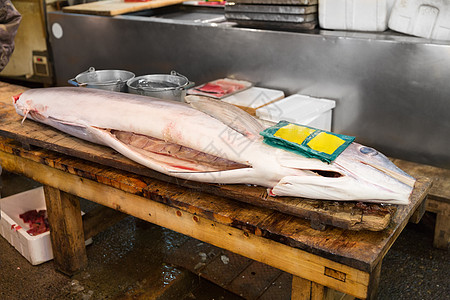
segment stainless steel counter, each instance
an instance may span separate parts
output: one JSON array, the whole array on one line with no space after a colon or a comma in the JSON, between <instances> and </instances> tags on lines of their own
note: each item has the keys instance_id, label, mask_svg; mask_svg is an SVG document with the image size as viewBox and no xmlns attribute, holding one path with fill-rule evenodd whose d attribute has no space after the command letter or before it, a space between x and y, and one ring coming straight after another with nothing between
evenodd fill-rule
<instances>
[{"instance_id":1,"label":"stainless steel counter","mask_svg":"<svg viewBox=\"0 0 450 300\"><path fill-rule=\"evenodd\" d=\"M450 168L450 43L442 43L391 33L363 33L320 31L298 33L238 28L228 23L213 20L216 15L197 18L173 18L148 12L132 15L109 17L54 12L49 14L49 25L50 39L54 57L56 78L59 85L67 85L67 80L92 66L98 69L127 69L139 75L176 71L199 83L218 78L229 76L252 81L258 86L281 89L288 95L297 92L313 96L334 99L337 103L333 118L333 131L356 136L358 142L372 146L393 157Z\"/></svg>"}]
</instances>

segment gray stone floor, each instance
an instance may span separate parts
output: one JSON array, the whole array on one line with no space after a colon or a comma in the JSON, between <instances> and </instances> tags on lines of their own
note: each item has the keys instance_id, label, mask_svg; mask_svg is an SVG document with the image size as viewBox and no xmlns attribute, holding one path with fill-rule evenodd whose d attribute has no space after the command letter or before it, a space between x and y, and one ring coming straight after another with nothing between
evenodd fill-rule
<instances>
[{"instance_id":1,"label":"gray stone floor","mask_svg":"<svg viewBox=\"0 0 450 300\"><path fill-rule=\"evenodd\" d=\"M71 278L55 271L52 261L34 267L26 260L4 239L0 237L0 300L31 299L135 299L139 296L143 299L207 299L238 299L240 298L187 272L165 263L165 257L170 250L186 241L188 237L128 216L123 220L94 238L93 244L87 247L89 265L87 269ZM432 248L433 224L433 215L427 213L419 225L409 224L383 260L379 293L378 299L450 299L450 256L448 251ZM3 182L2 197L37 186L35 182L9 173L2 176ZM87 211L94 205L88 201L82 201L82 209Z\"/></svg>"}]
</instances>

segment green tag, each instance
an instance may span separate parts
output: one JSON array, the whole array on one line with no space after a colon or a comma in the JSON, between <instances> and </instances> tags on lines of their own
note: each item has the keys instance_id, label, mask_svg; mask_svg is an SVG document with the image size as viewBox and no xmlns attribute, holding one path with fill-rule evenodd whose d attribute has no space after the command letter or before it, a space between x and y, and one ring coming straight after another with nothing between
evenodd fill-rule
<instances>
[{"instance_id":1,"label":"green tag","mask_svg":"<svg viewBox=\"0 0 450 300\"><path fill-rule=\"evenodd\" d=\"M264 138L264 142L269 145L296 153L306 157L316 158L329 163L334 160L354 141L355 137L344 135L334 133L314 128L285 121L280 121L279 123L266 129L260 133Z\"/></svg>"}]
</instances>

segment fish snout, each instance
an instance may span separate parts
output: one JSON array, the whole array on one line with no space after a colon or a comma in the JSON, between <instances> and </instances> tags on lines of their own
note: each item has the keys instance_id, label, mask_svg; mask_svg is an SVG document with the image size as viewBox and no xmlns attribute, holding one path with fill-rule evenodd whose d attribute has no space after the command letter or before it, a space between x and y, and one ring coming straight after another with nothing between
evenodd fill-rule
<instances>
[{"instance_id":1,"label":"fish snout","mask_svg":"<svg viewBox=\"0 0 450 300\"><path fill-rule=\"evenodd\" d=\"M355 201L405 205L409 204L409 197L411 190L406 185L400 186L390 186L376 185L362 180L358 180L350 176L343 175L339 177L307 176L287 176L282 178L271 190L271 194L279 196L288 196L297 197L299 196L311 199L319 199L337 201Z\"/></svg>"},{"instance_id":2,"label":"fish snout","mask_svg":"<svg viewBox=\"0 0 450 300\"><path fill-rule=\"evenodd\" d=\"M20 97L23 93L22 93L12 96L13 102L14 104L18 101Z\"/></svg>"}]
</instances>

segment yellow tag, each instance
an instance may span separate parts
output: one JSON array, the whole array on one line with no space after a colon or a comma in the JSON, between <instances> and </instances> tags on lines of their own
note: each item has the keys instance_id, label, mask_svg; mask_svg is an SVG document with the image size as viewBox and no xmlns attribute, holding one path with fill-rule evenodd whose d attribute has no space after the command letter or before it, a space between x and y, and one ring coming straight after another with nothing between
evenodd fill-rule
<instances>
[{"instance_id":1,"label":"yellow tag","mask_svg":"<svg viewBox=\"0 0 450 300\"><path fill-rule=\"evenodd\" d=\"M329 134L325 132L321 132L315 137L309 141L307 145L312 149L321 152L331 155L332 154L343 144L346 142L342 139L334 135Z\"/></svg>"},{"instance_id":2,"label":"yellow tag","mask_svg":"<svg viewBox=\"0 0 450 300\"><path fill-rule=\"evenodd\" d=\"M301 144L309 135L315 131L314 129L293 124L289 124L277 130L274 135L275 136L294 143Z\"/></svg>"}]
</instances>

